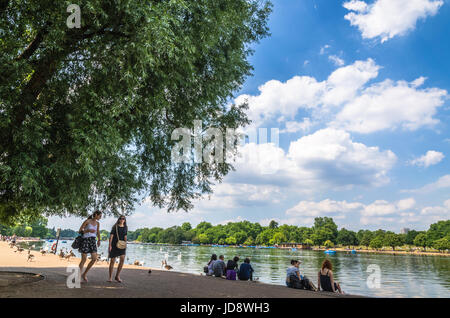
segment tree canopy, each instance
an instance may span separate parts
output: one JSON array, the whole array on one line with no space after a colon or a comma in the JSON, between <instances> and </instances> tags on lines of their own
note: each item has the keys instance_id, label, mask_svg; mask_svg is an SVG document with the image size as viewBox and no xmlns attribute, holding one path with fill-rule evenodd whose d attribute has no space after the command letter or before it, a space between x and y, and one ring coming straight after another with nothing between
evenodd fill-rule
<instances>
[{"instance_id":1,"label":"tree canopy","mask_svg":"<svg viewBox=\"0 0 450 318\"><path fill-rule=\"evenodd\" d=\"M267 20L271 10L270 3L258 0L145 0L88 0L81 3L81 28L70 28L66 25L68 1L5 1L0 4L0 197L0 216L4 222L20 214L72 214L85 216L88 210L98 207L115 214L128 212L143 195L150 198L154 205L171 211L192 208L191 200L211 191L211 183L222 179L232 168L231 163L215 164L172 164L171 149L175 141L170 140L172 130L181 127L193 127L194 120L201 120L203 127L236 128L249 123L244 112L246 105L228 105L233 93L240 88L252 69L247 59L252 52L251 45L268 35Z\"/></svg>"}]
</instances>

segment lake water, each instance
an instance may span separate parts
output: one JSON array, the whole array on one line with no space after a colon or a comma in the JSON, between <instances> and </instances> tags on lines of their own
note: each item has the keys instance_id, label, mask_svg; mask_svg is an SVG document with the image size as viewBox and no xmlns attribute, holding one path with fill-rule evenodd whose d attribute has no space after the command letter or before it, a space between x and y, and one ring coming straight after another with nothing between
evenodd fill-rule
<instances>
[{"instance_id":1,"label":"lake water","mask_svg":"<svg viewBox=\"0 0 450 318\"><path fill-rule=\"evenodd\" d=\"M328 256L334 267L335 279L340 282L343 291L347 293L377 297L450 297L450 257L405 255L370 254L364 253L354 255L338 251L335 255ZM126 263L131 264L136 260L143 261L145 266L149 267L160 268L162 260L166 258L168 264L172 266L175 271L200 274L213 253L218 255L223 254L226 261L236 255L240 256L241 262L246 257L250 257L252 266L255 270L254 277L258 277L261 282L279 285L284 285L286 270L292 258L302 260L300 272L310 278L317 286L317 273L325 256L324 251L265 249L197 246L199 247L179 246L161 246L138 244L129 244L127 248L127 258ZM370 289L367 285L368 277L374 272L367 272L370 265L379 266L381 288ZM107 257L107 242L102 242L98 252ZM58 251L62 248L71 249L72 240L64 243L59 242ZM44 242L46 247L53 243ZM79 257L78 250L73 252Z\"/></svg>"}]
</instances>

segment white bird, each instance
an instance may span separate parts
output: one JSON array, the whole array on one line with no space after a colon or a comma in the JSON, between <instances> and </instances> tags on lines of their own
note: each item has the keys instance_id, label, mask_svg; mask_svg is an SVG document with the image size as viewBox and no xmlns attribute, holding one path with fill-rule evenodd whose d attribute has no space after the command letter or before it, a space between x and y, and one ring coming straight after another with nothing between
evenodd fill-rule
<instances>
[{"instance_id":1,"label":"white bird","mask_svg":"<svg viewBox=\"0 0 450 318\"><path fill-rule=\"evenodd\" d=\"M166 261L167 259L168 261L169 256L168 252L167 254L166 252L164 256Z\"/></svg>"},{"instance_id":2,"label":"white bird","mask_svg":"<svg viewBox=\"0 0 450 318\"><path fill-rule=\"evenodd\" d=\"M182 256L181 251L178 256L178 260L181 260Z\"/></svg>"},{"instance_id":3,"label":"white bird","mask_svg":"<svg viewBox=\"0 0 450 318\"><path fill-rule=\"evenodd\" d=\"M162 247L160 247L160 251L162 254L163 250Z\"/></svg>"}]
</instances>

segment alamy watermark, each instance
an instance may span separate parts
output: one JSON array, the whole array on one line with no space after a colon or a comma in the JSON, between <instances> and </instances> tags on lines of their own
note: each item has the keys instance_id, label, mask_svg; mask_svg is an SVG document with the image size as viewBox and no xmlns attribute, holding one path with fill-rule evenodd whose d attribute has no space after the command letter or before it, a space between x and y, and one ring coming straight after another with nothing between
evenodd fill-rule
<instances>
[{"instance_id":1,"label":"alamy watermark","mask_svg":"<svg viewBox=\"0 0 450 318\"><path fill-rule=\"evenodd\" d=\"M73 288L81 288L81 282L80 269L79 267L74 265L67 266L66 271L66 272L71 274L67 277L66 284L67 287L72 289Z\"/></svg>"},{"instance_id":2,"label":"alamy watermark","mask_svg":"<svg viewBox=\"0 0 450 318\"><path fill-rule=\"evenodd\" d=\"M67 27L71 29L74 28L81 28L81 10L78 4L70 4L67 8L67 13L71 13L67 19L66 22Z\"/></svg>"},{"instance_id":3,"label":"alamy watermark","mask_svg":"<svg viewBox=\"0 0 450 318\"><path fill-rule=\"evenodd\" d=\"M381 271L380 266L375 264L370 264L365 272L370 273L367 279L366 283L368 288L371 289L380 289L381 287Z\"/></svg>"},{"instance_id":4,"label":"alamy watermark","mask_svg":"<svg viewBox=\"0 0 450 318\"><path fill-rule=\"evenodd\" d=\"M275 173L279 168L279 158L275 155L270 157L270 161L267 160L269 150L259 146L264 145L268 145L268 128L262 128L250 131L245 134L235 129L227 128L225 132L218 128L210 127L203 131L201 120L194 120L194 129L184 128L176 128L171 135L171 140L176 142L171 151L171 161L176 164L186 163L184 164L197 163L218 164L226 162L229 163L235 162L240 163L245 162L258 166L263 174L268 174ZM278 149L279 146L279 128L270 128L270 144ZM244 147L246 143L247 139L249 145L253 143L253 148L240 155L235 152L236 147Z\"/></svg>"}]
</instances>

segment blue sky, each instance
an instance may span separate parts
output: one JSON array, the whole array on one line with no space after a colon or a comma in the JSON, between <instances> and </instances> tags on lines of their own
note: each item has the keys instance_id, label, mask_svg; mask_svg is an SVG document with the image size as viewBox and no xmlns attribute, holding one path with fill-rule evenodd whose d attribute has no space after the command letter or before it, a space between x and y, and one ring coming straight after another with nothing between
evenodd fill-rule
<instances>
[{"instance_id":1,"label":"blue sky","mask_svg":"<svg viewBox=\"0 0 450 318\"><path fill-rule=\"evenodd\" d=\"M249 101L249 116L254 121L250 129L261 127L280 128L279 146L273 144L245 145L241 153L259 153L259 163L242 162L236 165L237 171L226 177L224 183L217 186L212 198L196 202L194 211L169 214L144 202L128 220L131 228L178 225L186 221L196 224L204 220L215 224L241 220L257 221L266 225L272 218L282 223L310 226L316 216L332 216L339 226L357 230L361 228L399 230L404 227L424 229L437 220L449 219L450 213L450 120L450 39L450 0L378 0L354 1L304 0L273 0L273 12L269 23L271 36L254 46L255 53L250 60L254 68L253 76L248 79L240 92L236 92L236 102ZM59 218L51 217L48 225L76 228L81 220L74 218ZM272 166L275 162L280 167L275 173L265 174L260 166ZM108 227L113 221L108 217L103 223Z\"/></svg>"}]
</instances>

